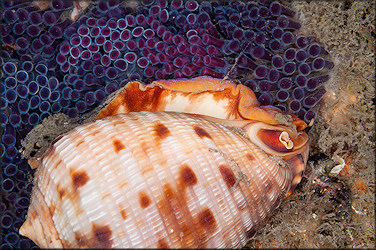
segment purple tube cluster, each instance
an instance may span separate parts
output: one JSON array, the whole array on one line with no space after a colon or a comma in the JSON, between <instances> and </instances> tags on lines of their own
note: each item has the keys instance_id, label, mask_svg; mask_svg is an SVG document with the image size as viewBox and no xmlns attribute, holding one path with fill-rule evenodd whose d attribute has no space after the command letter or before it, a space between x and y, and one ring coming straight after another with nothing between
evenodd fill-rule
<instances>
[{"instance_id":1,"label":"purple tube cluster","mask_svg":"<svg viewBox=\"0 0 376 250\"><path fill-rule=\"evenodd\" d=\"M20 142L33 127L38 124L45 118L54 113L61 112L63 104L60 91L60 83L58 79L49 73L48 66L37 56L33 59L25 55L21 56L20 60L7 57L2 53L2 59L0 66L2 73L0 86L2 94L0 98L0 111L1 141L0 150L2 170L3 170L1 182L2 198L0 205L1 209L1 226L6 234L2 240L4 246L9 244L18 248L27 248L35 246L30 240L20 238L16 233L24 221L29 201L32 185L27 180L27 176L30 170L26 160L21 158L19 151L21 147Z\"/></svg>"},{"instance_id":2,"label":"purple tube cluster","mask_svg":"<svg viewBox=\"0 0 376 250\"><path fill-rule=\"evenodd\" d=\"M51 114L61 112L63 105L59 86L61 75L56 72L56 49L63 39L63 30L72 23L69 19L62 20L62 12L73 8L73 2L56 0L48 2L49 6L44 10L40 10L32 1L9 1L5 0L1 3L1 37L0 86L1 90L0 105L0 112L1 140L0 151L2 170L1 186L0 221L2 230L0 248L36 248L35 244L31 241L18 235L18 231L25 219L32 187L32 183L28 181L27 177L30 173L30 168L26 160L21 158L20 152L21 146L20 142L33 127L38 124L46 117Z\"/></svg>"},{"instance_id":3,"label":"purple tube cluster","mask_svg":"<svg viewBox=\"0 0 376 250\"><path fill-rule=\"evenodd\" d=\"M54 0L49 3L49 8L42 11L35 5L28 1L5 1L7 0L1 2L2 6L1 41L3 45L15 47L15 52L18 56L27 55L41 55L50 62L49 68L53 69L57 66L55 60L49 60L55 56L56 56L55 49L59 44L64 32L64 29L70 25L71 21L68 19L63 20L61 16L64 11L72 8L73 4L71 1Z\"/></svg>"},{"instance_id":4,"label":"purple tube cluster","mask_svg":"<svg viewBox=\"0 0 376 250\"><path fill-rule=\"evenodd\" d=\"M31 129L51 114L62 112L73 118L92 110L110 94L132 80L138 80L148 83L154 80L163 79L190 78L204 75L220 78L226 77L246 85L254 91L261 105L272 105L296 115L308 123L314 118L317 104L325 93L324 84L329 78L329 72L334 66L324 48L314 38L299 35L300 24L294 19L295 13L278 1L267 0L249 1L140 0L137 7L128 7L128 1L92 0L89 7L73 22L69 18L78 1L51 0L41 10L38 1L2 0L1 4L1 42L0 73L1 83L0 112L1 140L0 151L3 175L1 181L3 198L0 203L2 234L0 247L31 248L36 247L32 242L18 235L18 230L25 218L32 185L25 177L31 172L26 161L20 157L20 142Z\"/></svg>"},{"instance_id":5,"label":"purple tube cluster","mask_svg":"<svg viewBox=\"0 0 376 250\"><path fill-rule=\"evenodd\" d=\"M180 0L168 1L164 0L152 1L145 0L134 10L120 6L118 2L97 1L90 8L87 14L66 30L65 35L66 39L60 46L56 61L62 71L84 80L83 88L77 91L93 93L99 89L107 95L122 85L122 80L138 80L149 82L158 79L187 78L204 75L220 78L226 76L238 80L251 87L255 92L261 105L273 105L297 115L308 123L315 116L311 109L318 103L324 93L323 83L328 80L328 73L334 64L327 59L328 52L311 38L296 34L301 25L294 20L295 13L277 1L251 1L245 2L231 1L226 4L204 1L200 3L192 0L186 1ZM64 82L68 88L74 88L71 82Z\"/></svg>"}]
</instances>

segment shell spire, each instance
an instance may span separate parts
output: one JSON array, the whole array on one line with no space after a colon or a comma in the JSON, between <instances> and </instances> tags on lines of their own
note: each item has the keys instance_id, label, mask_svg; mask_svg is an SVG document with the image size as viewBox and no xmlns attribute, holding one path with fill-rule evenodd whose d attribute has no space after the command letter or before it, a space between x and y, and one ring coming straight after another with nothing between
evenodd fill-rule
<instances>
[{"instance_id":1,"label":"shell spire","mask_svg":"<svg viewBox=\"0 0 376 250\"><path fill-rule=\"evenodd\" d=\"M45 202L43 195L38 188L34 187L32 194L32 199L29 208L26 221L20 228L19 233L33 240L37 245L42 246L48 246L51 248L63 248L54 224L51 214L50 209Z\"/></svg>"}]
</instances>

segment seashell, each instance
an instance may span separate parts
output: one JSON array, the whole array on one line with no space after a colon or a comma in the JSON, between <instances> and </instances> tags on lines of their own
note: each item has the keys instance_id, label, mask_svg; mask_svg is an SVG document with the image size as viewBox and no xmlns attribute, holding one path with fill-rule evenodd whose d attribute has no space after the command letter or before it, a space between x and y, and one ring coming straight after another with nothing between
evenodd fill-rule
<instances>
[{"instance_id":1,"label":"seashell","mask_svg":"<svg viewBox=\"0 0 376 250\"><path fill-rule=\"evenodd\" d=\"M276 119L277 109L259 107L252 91L244 86L209 78L190 79L199 84L187 86L189 81L177 81L155 82L149 86L132 81L110 101L97 115L98 119L80 126L55 140L41 159L35 175L33 192L27 218L20 230L20 234L27 236L42 248L56 247L61 248L93 247L106 248L205 248L242 247L265 222L286 195L299 183L308 158L309 137L302 129L305 123L296 118L292 118L293 127L280 124ZM216 104L209 110L203 108L209 105L208 100L214 100ZM202 100L201 108L189 109ZM257 113L246 113L246 105ZM131 102L139 105L126 109ZM229 106L230 100L235 100L233 105ZM186 100L195 100L192 104Z\"/></svg>"}]
</instances>

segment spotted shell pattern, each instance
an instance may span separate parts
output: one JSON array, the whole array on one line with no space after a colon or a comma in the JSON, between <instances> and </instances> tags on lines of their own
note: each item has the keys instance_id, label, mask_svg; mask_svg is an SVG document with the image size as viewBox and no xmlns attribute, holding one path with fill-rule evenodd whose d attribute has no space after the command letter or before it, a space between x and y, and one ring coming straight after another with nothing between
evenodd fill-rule
<instances>
[{"instance_id":1,"label":"spotted shell pattern","mask_svg":"<svg viewBox=\"0 0 376 250\"><path fill-rule=\"evenodd\" d=\"M154 111L142 111L108 116L83 125L56 139L42 158L35 176L32 200L26 221L19 231L42 247L74 248L78 247L121 248L201 248L242 247L265 222L282 200L299 182L307 160L309 143L308 136L303 131L295 131L283 125L273 125L255 120L226 120L208 116L176 112Z\"/></svg>"}]
</instances>

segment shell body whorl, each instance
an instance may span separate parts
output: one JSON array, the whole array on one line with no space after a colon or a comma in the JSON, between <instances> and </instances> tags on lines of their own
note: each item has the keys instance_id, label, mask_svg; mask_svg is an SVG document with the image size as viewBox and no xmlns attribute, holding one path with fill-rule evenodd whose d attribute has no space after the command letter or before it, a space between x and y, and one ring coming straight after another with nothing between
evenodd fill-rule
<instances>
[{"instance_id":1,"label":"shell body whorl","mask_svg":"<svg viewBox=\"0 0 376 250\"><path fill-rule=\"evenodd\" d=\"M244 246L247 241L265 221L293 186L298 170L302 171L306 163L308 151L308 142L305 143L296 155L290 153L282 165L254 143L246 136L231 128L195 115L171 112L154 112L145 111L107 117L79 127L56 140L43 157L35 175L35 185L29 210L27 220L19 232L29 237L42 247L97 247L188 248L207 247L212 248Z\"/></svg>"}]
</instances>

